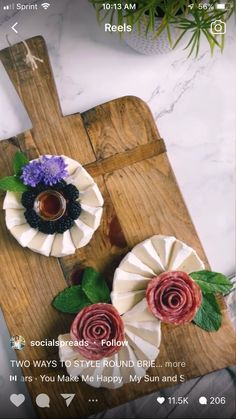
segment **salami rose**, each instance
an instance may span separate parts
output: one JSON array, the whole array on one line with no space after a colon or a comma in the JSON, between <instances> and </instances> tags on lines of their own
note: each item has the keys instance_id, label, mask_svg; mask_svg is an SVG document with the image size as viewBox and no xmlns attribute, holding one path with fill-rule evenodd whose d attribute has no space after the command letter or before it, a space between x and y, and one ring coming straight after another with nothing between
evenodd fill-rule
<instances>
[{"instance_id":1,"label":"salami rose","mask_svg":"<svg viewBox=\"0 0 236 419\"><path fill-rule=\"evenodd\" d=\"M189 322L193 319L202 301L202 295L199 287L187 273L178 271L171 271L169 272L165 272L152 279L149 283L146 292L146 296L148 305L154 316L166 323L181 324Z\"/></svg>"},{"instance_id":2,"label":"salami rose","mask_svg":"<svg viewBox=\"0 0 236 419\"><path fill-rule=\"evenodd\" d=\"M76 349L86 358L93 360L97 360L110 356L118 351L122 347L118 343L124 341L124 326L123 321L118 312L111 304L99 303L86 307L77 315L72 324L70 333L73 340L79 342L80 344ZM81 342L84 344L81 346ZM108 345L105 345L107 341Z\"/></svg>"}]
</instances>

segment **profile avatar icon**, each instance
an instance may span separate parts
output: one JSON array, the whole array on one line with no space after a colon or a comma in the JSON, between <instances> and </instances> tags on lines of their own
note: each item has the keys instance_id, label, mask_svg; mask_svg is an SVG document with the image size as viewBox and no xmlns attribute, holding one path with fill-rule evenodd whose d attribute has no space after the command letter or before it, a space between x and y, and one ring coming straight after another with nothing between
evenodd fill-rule
<instances>
[{"instance_id":1,"label":"profile avatar icon","mask_svg":"<svg viewBox=\"0 0 236 419\"><path fill-rule=\"evenodd\" d=\"M14 335L16 336L12 336L10 340L10 344L12 349L22 350L25 346L25 338L23 336L19 335Z\"/></svg>"}]
</instances>

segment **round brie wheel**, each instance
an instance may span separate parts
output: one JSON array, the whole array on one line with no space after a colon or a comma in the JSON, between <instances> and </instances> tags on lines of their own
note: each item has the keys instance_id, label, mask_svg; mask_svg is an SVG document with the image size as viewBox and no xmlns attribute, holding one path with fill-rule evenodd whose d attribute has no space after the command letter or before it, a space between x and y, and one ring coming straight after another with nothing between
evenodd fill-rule
<instances>
[{"instance_id":1,"label":"round brie wheel","mask_svg":"<svg viewBox=\"0 0 236 419\"><path fill-rule=\"evenodd\" d=\"M171 236L155 235L135 246L123 259L115 272L113 282L113 287L111 295L112 303L121 315L125 313L141 300L145 297L147 285L150 280L162 272L169 271L182 271L188 273L204 269L204 264L193 249L181 241Z\"/></svg>"},{"instance_id":2,"label":"round brie wheel","mask_svg":"<svg viewBox=\"0 0 236 419\"><path fill-rule=\"evenodd\" d=\"M64 180L69 184L74 184L78 189L80 193L78 200L81 206L81 213L78 219L76 219L73 226L63 234L56 233L52 235L48 235L41 232L37 229L32 228L26 221L24 214L26 210L21 203L21 199L22 193L14 192L7 192L4 201L3 208L5 212L6 225L10 232L21 245L43 255L48 256L61 257L73 254L75 250L84 246L90 241L94 233L100 225L102 214L104 201L100 191L97 185L87 171L83 168L81 164L71 158L61 155L67 165L68 177Z\"/></svg>"},{"instance_id":3,"label":"round brie wheel","mask_svg":"<svg viewBox=\"0 0 236 419\"><path fill-rule=\"evenodd\" d=\"M153 316L153 314L148 310L146 299L143 299L131 310L122 316L124 324L125 339L122 343L121 349L110 357L104 357L103 359L94 361L85 358L74 347L70 345L72 341L70 334L59 335L58 339L60 343L59 350L60 361L66 362L68 374L72 377L80 376L80 380L94 387L104 387L114 389L120 387L124 384L130 382L130 376L136 376L142 378L145 374L150 365L150 361L154 361L158 357L161 338L161 322Z\"/></svg>"}]
</instances>

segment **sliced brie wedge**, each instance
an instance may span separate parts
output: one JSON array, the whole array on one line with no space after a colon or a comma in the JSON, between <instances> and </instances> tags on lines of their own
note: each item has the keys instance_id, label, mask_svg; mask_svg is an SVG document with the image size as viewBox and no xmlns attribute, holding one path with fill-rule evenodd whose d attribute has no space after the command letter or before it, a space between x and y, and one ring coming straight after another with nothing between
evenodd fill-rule
<instances>
[{"instance_id":1,"label":"sliced brie wedge","mask_svg":"<svg viewBox=\"0 0 236 419\"><path fill-rule=\"evenodd\" d=\"M90 241L92 237L94 232L93 228L90 227L86 224L79 218L74 222L73 226L70 230L72 240L76 248L80 248L84 246Z\"/></svg>"},{"instance_id":2,"label":"sliced brie wedge","mask_svg":"<svg viewBox=\"0 0 236 419\"><path fill-rule=\"evenodd\" d=\"M69 230L68 230L62 234L57 233L52 244L51 253L52 256L61 257L73 254L75 251L75 247L72 240L71 235Z\"/></svg>"},{"instance_id":3,"label":"sliced brie wedge","mask_svg":"<svg viewBox=\"0 0 236 419\"><path fill-rule=\"evenodd\" d=\"M129 310L141 300L144 298L145 294L145 290L137 290L139 291L134 291L123 293L116 293L112 291L111 293L111 297L112 303L116 308L120 314L126 313Z\"/></svg>"},{"instance_id":4,"label":"sliced brie wedge","mask_svg":"<svg viewBox=\"0 0 236 419\"><path fill-rule=\"evenodd\" d=\"M134 255L145 265L147 266L156 274L163 272L164 268L160 257L158 253L153 245L151 240L150 239L143 241L142 247L138 245L133 248L132 253Z\"/></svg>"},{"instance_id":5,"label":"sliced brie wedge","mask_svg":"<svg viewBox=\"0 0 236 419\"><path fill-rule=\"evenodd\" d=\"M114 279L113 293L124 293L128 291L137 291L145 289L147 284L150 280L150 277L144 277L143 275L124 271L121 269L117 268L115 272Z\"/></svg>"},{"instance_id":6,"label":"sliced brie wedge","mask_svg":"<svg viewBox=\"0 0 236 419\"><path fill-rule=\"evenodd\" d=\"M27 247L29 243L38 232L38 230L34 229L29 226L30 225L26 223L14 227L10 229L11 234L15 237L16 240L20 243L22 247Z\"/></svg>"},{"instance_id":7,"label":"sliced brie wedge","mask_svg":"<svg viewBox=\"0 0 236 419\"><path fill-rule=\"evenodd\" d=\"M81 214L79 218L86 224L90 227L96 230L100 224L102 213L102 208L100 207L94 207L83 204L81 204L81 210L82 208Z\"/></svg>"},{"instance_id":8,"label":"sliced brie wedge","mask_svg":"<svg viewBox=\"0 0 236 419\"><path fill-rule=\"evenodd\" d=\"M82 191L94 185L94 181L93 179L85 169L80 165L73 173L72 175L66 178L66 182L74 184L80 191Z\"/></svg>"},{"instance_id":9,"label":"sliced brie wedge","mask_svg":"<svg viewBox=\"0 0 236 419\"><path fill-rule=\"evenodd\" d=\"M10 230L14 227L18 225L21 225L26 223L26 220L24 215L25 209L21 210L22 209L6 209L6 224L8 229Z\"/></svg>"},{"instance_id":10,"label":"sliced brie wedge","mask_svg":"<svg viewBox=\"0 0 236 419\"><path fill-rule=\"evenodd\" d=\"M22 206L21 201L22 193L17 192L13 192L7 191L6 194L5 199L4 197L3 208L4 210L9 209L24 209L23 204Z\"/></svg>"},{"instance_id":11,"label":"sliced brie wedge","mask_svg":"<svg viewBox=\"0 0 236 419\"><path fill-rule=\"evenodd\" d=\"M169 263L169 270L175 270L184 271L188 273L190 273L197 270L204 269L204 265L193 249L182 242L178 240L177 239L173 246L172 254Z\"/></svg>"},{"instance_id":12,"label":"sliced brie wedge","mask_svg":"<svg viewBox=\"0 0 236 419\"><path fill-rule=\"evenodd\" d=\"M28 247L32 250L45 256L49 256L52 246L53 242L55 238L55 234L53 235L47 235L38 231L36 235L33 238L28 244Z\"/></svg>"},{"instance_id":13,"label":"sliced brie wedge","mask_svg":"<svg viewBox=\"0 0 236 419\"><path fill-rule=\"evenodd\" d=\"M81 190L80 195L80 199L79 199L81 204L92 206L94 207L103 206L104 201L102 196L99 190L97 185L94 182L94 184L90 186L85 189Z\"/></svg>"}]
</instances>

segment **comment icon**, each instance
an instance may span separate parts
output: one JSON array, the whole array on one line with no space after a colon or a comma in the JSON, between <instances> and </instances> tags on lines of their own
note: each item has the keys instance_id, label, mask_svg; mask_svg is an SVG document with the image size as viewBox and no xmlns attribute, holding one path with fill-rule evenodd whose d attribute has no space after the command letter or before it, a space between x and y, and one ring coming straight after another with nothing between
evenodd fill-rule
<instances>
[{"instance_id":1,"label":"comment icon","mask_svg":"<svg viewBox=\"0 0 236 419\"><path fill-rule=\"evenodd\" d=\"M39 394L36 398L36 403L38 407L43 408L50 408L50 399L48 395L44 393Z\"/></svg>"},{"instance_id":2,"label":"comment icon","mask_svg":"<svg viewBox=\"0 0 236 419\"><path fill-rule=\"evenodd\" d=\"M199 399L199 403L202 405L207 405L207 398L205 396L201 396Z\"/></svg>"}]
</instances>

